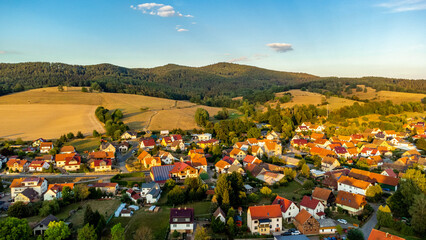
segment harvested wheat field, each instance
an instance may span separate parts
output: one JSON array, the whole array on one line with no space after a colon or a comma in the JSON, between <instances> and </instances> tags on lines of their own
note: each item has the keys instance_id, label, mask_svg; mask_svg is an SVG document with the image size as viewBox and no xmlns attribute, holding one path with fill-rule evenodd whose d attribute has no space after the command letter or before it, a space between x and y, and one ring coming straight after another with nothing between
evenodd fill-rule
<instances>
[{"instance_id":1,"label":"harvested wheat field","mask_svg":"<svg viewBox=\"0 0 426 240\"><path fill-rule=\"evenodd\" d=\"M412 93L401 92L389 91L380 91L376 92L376 90L372 88L368 87L367 88L367 92L362 91L360 92L356 92L356 89L352 89L352 93L351 94L343 93L343 95L348 96L356 96L360 99L362 100L379 101L385 101L389 100L396 104L399 104L405 102L417 102L421 101L421 99L426 97L426 94ZM360 86L363 90L366 87L363 85L358 85L359 88Z\"/></svg>"},{"instance_id":2,"label":"harvested wheat field","mask_svg":"<svg viewBox=\"0 0 426 240\"><path fill-rule=\"evenodd\" d=\"M96 106L92 105L48 104L14 104L10 105L0 104L0 113L0 138L12 138L10 139L21 138L24 140L33 140L39 137L48 138L56 138L63 134L80 131L86 135L91 134L94 129L101 132L104 131L102 126L96 118L94 114Z\"/></svg>"},{"instance_id":3,"label":"harvested wheat field","mask_svg":"<svg viewBox=\"0 0 426 240\"><path fill-rule=\"evenodd\" d=\"M112 93L85 93L78 87L65 88L65 92L59 92L56 87L30 90L0 97L0 113L2 114L0 136L4 138L21 138L25 140L31 140L39 137L48 138L56 138L65 133L81 131L85 134L91 135L94 129L100 132L104 132L102 126L95 117L94 112L97 106L101 105L111 110L120 108L124 115L123 122L134 130L150 129L155 130L179 128L189 130L197 127L194 118L195 111L199 106L207 109L212 117L220 108L201 106L185 101L181 101L130 94Z\"/></svg>"},{"instance_id":4,"label":"harvested wheat field","mask_svg":"<svg viewBox=\"0 0 426 240\"><path fill-rule=\"evenodd\" d=\"M321 94L310 92L298 90L291 90L287 92L290 92L293 97L291 101L280 105L283 108L288 107L292 107L296 105L307 105L312 104L316 106L320 106L325 96ZM344 106L353 105L356 101L351 100L342 98L335 97L331 97L325 100L329 103L329 111L333 110L338 109ZM284 96L284 91L275 95L278 97ZM274 103L270 103L273 108L277 102L276 100ZM323 107L327 107L324 104Z\"/></svg>"}]
</instances>

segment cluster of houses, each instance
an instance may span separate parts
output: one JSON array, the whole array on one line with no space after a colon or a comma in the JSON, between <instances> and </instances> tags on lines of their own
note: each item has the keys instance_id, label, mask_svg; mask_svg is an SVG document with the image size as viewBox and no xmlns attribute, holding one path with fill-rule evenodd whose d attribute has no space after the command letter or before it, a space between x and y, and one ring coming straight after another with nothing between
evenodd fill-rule
<instances>
[{"instance_id":1,"label":"cluster of houses","mask_svg":"<svg viewBox=\"0 0 426 240\"><path fill-rule=\"evenodd\" d=\"M65 187L69 187L71 191L74 187L74 183L64 183L48 184L47 180L43 177L31 176L33 177L19 178L13 179L13 180L10 186L11 193L11 197L15 203L19 201L26 203L32 202L53 200L62 198L62 192ZM89 188L94 187L92 188L100 189L102 192L115 195L118 190L118 183L94 183L88 185Z\"/></svg>"},{"instance_id":2,"label":"cluster of houses","mask_svg":"<svg viewBox=\"0 0 426 240\"><path fill-rule=\"evenodd\" d=\"M52 155L48 154L53 148L53 143L40 138L33 142L34 150L46 154L38 156L33 159L23 159L17 156L12 156L8 158L2 158L2 161L6 161L7 168L12 172L28 172L32 173L37 172L42 172L48 170L51 166L64 171L74 172L80 170L82 163L82 157L73 146L62 146L58 154ZM127 151L129 147L128 142L123 142L114 146L112 143L102 142L99 148L101 150L87 153L87 164L90 169L96 172L112 171L112 166L115 159L115 155L117 148L121 151Z\"/></svg>"},{"instance_id":3,"label":"cluster of houses","mask_svg":"<svg viewBox=\"0 0 426 240\"><path fill-rule=\"evenodd\" d=\"M340 135L327 138L323 132L324 127L316 126L312 127L311 123L304 123L296 129L296 134L291 141L291 146L304 152L308 153L312 156L319 156L322 160L322 167L324 171L329 171L340 166L340 162L344 162L348 164L363 163L371 169L381 167L403 170L416 163L424 168L426 167L426 158L422 157L414 144L408 141L409 132L413 129L409 127L412 126L418 131L424 128L424 122L419 122L405 125L407 132L396 132L393 130L382 130L378 128L370 129L366 129L363 133L355 134L348 136ZM393 162L386 163L383 158L388 158L393 157L393 151L397 149L405 151L400 158ZM420 137L423 135L415 135Z\"/></svg>"}]
</instances>

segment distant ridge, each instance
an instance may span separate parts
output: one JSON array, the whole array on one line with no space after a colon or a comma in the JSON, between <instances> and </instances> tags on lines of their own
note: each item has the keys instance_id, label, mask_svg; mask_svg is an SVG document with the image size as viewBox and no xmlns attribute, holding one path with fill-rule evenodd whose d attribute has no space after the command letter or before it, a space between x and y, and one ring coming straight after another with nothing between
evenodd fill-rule
<instances>
[{"instance_id":1,"label":"distant ridge","mask_svg":"<svg viewBox=\"0 0 426 240\"><path fill-rule=\"evenodd\" d=\"M36 88L62 85L75 86L89 86L96 81L104 91L137 94L181 100L188 100L192 98L203 99L221 96L231 97L242 96L249 96L260 91L267 91L274 92L283 91L293 88L306 88L311 91L328 92L338 96L349 85L363 84L379 90L385 90L426 93L426 80L415 80L393 79L376 77L350 78L320 77L304 73L299 73L276 71L250 66L223 62L201 67L191 67L172 64L151 68L127 68L109 64L85 65L72 65L60 63L34 62L12 64L0 62L0 95Z\"/></svg>"}]
</instances>

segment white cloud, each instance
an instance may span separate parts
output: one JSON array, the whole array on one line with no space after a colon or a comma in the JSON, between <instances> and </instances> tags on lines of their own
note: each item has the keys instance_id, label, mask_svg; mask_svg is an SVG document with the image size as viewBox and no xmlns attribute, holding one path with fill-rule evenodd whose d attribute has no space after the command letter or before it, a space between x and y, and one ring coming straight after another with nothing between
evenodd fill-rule
<instances>
[{"instance_id":1,"label":"white cloud","mask_svg":"<svg viewBox=\"0 0 426 240\"><path fill-rule=\"evenodd\" d=\"M162 17L173 17L175 16L180 17L184 17L193 18L193 16L189 14L185 15L175 10L173 6L159 3L145 3L134 6L133 4L129 7L132 9L141 11L144 14L154 15Z\"/></svg>"},{"instance_id":2,"label":"white cloud","mask_svg":"<svg viewBox=\"0 0 426 240\"><path fill-rule=\"evenodd\" d=\"M381 3L376 6L380 7L385 8L390 10L390 12L404 12L411 11L426 10L426 0L388 0L385 2Z\"/></svg>"},{"instance_id":3,"label":"white cloud","mask_svg":"<svg viewBox=\"0 0 426 240\"><path fill-rule=\"evenodd\" d=\"M249 61L249 58L245 56L237 58L235 58L227 61L230 63L240 62Z\"/></svg>"},{"instance_id":4,"label":"white cloud","mask_svg":"<svg viewBox=\"0 0 426 240\"><path fill-rule=\"evenodd\" d=\"M283 43L270 43L265 45L269 47L272 49L277 52L283 52L292 51L293 49L291 44Z\"/></svg>"},{"instance_id":5,"label":"white cloud","mask_svg":"<svg viewBox=\"0 0 426 240\"><path fill-rule=\"evenodd\" d=\"M188 29L180 28L176 30L179 32L185 32L190 31Z\"/></svg>"}]
</instances>

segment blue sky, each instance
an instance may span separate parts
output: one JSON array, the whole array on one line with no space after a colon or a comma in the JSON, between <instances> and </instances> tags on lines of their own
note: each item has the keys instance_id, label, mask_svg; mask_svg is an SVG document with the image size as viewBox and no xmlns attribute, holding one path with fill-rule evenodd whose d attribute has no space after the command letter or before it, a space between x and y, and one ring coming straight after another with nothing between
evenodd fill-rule
<instances>
[{"instance_id":1,"label":"blue sky","mask_svg":"<svg viewBox=\"0 0 426 240\"><path fill-rule=\"evenodd\" d=\"M148 1L124 0L71 0L34 0L30 1L18 0L9 1L3 0L0 4L0 62L17 62L38 61L61 62L72 64L87 64L110 63L127 67L153 67L171 63L193 66L202 66L219 62L232 62L285 71L305 72L322 76L381 76L426 79L426 0L245 0L206 0L188 1L184 0Z\"/></svg>"}]
</instances>

